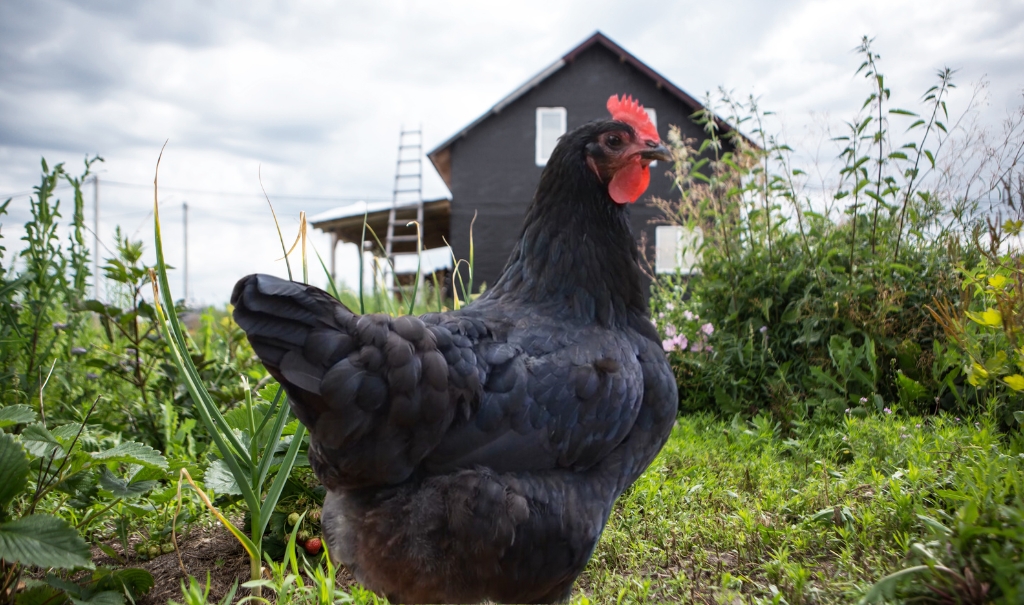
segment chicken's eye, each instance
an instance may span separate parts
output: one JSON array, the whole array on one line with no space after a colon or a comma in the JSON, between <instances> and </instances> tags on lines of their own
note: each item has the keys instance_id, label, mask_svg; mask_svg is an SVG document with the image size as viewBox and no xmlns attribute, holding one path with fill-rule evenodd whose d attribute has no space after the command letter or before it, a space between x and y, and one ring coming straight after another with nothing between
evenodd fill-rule
<instances>
[{"instance_id":1,"label":"chicken's eye","mask_svg":"<svg viewBox=\"0 0 1024 605\"><path fill-rule=\"evenodd\" d=\"M622 139L617 135L611 134L606 137L606 142L610 147L614 148L618 147L622 145Z\"/></svg>"}]
</instances>

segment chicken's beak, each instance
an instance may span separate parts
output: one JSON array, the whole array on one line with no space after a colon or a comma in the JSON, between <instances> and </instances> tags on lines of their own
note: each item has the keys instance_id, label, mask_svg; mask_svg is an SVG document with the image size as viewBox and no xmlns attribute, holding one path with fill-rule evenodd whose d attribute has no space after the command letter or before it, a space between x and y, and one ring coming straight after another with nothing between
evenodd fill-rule
<instances>
[{"instance_id":1,"label":"chicken's beak","mask_svg":"<svg viewBox=\"0 0 1024 605\"><path fill-rule=\"evenodd\" d=\"M671 154L667 148L662 143L654 141L646 141L646 147L639 154L642 159L650 161L660 160L661 161L670 161L673 159Z\"/></svg>"}]
</instances>

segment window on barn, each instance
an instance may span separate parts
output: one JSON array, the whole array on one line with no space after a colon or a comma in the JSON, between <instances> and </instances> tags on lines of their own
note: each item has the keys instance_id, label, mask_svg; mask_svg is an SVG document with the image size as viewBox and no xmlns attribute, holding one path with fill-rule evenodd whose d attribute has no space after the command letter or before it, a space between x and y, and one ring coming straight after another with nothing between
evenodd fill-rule
<instances>
[{"instance_id":1,"label":"window on barn","mask_svg":"<svg viewBox=\"0 0 1024 605\"><path fill-rule=\"evenodd\" d=\"M657 130L657 117L656 110L652 108L644 108L651 122ZM652 161L649 167L654 167L657 165L657 161Z\"/></svg>"},{"instance_id":2,"label":"window on barn","mask_svg":"<svg viewBox=\"0 0 1024 605\"><path fill-rule=\"evenodd\" d=\"M545 166L557 143L559 137L566 133L567 113L565 107L538 107L536 111L536 131L535 158L537 166Z\"/></svg>"},{"instance_id":3,"label":"window on barn","mask_svg":"<svg viewBox=\"0 0 1024 605\"><path fill-rule=\"evenodd\" d=\"M703 234L700 227L688 228L680 226L657 226L655 230L655 269L658 274L674 273L678 270L682 275L688 275L697 271L697 266L700 259L700 248L703 242Z\"/></svg>"}]
</instances>

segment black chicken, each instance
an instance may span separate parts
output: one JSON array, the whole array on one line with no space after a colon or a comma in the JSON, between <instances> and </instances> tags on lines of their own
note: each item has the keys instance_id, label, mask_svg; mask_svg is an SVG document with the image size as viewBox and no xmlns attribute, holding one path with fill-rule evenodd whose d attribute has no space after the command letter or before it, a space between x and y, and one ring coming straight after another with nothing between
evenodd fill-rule
<instances>
[{"instance_id":1,"label":"black chicken","mask_svg":"<svg viewBox=\"0 0 1024 605\"><path fill-rule=\"evenodd\" d=\"M328 491L321 522L329 550L363 585L395 602L554 602L566 600L593 551L617 497L642 473L665 443L677 409L677 388L648 311L627 209L647 188L650 161L671 159L641 106L630 98L608 100L613 119L586 124L562 137L544 170L520 237L498 282L475 301L458 311L399 317L355 314L320 289L262 274L240 279L232 295L235 317L266 367L286 387L294 413L310 430L309 462Z\"/></svg>"}]
</instances>

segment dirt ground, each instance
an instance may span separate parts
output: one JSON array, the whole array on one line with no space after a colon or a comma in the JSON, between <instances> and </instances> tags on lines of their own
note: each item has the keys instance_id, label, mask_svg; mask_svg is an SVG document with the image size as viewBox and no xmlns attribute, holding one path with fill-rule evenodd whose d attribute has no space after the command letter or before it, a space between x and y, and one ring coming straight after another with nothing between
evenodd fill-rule
<instances>
[{"instance_id":1,"label":"dirt ground","mask_svg":"<svg viewBox=\"0 0 1024 605\"><path fill-rule=\"evenodd\" d=\"M181 568L182 562L188 575L193 576L205 586L208 571L210 575L210 590L208 601L216 604L226 595L236 580L240 586L235 596L235 601L249 594L241 585L250 579L250 565L248 556L240 544L226 529L219 525L211 528L195 528L188 537L178 537L181 559L180 563L176 553L164 554L144 562L132 551L127 561L123 563L117 561L106 555L96 546L93 550L93 559L96 564L112 567L136 567L145 569L153 575L155 583L151 591L138 601L138 605L167 605L169 600L182 602L181 582L188 578ZM355 582L349 573L343 569L338 572L338 585L344 587ZM110 547L123 556L122 549L118 543L110 543Z\"/></svg>"}]
</instances>

